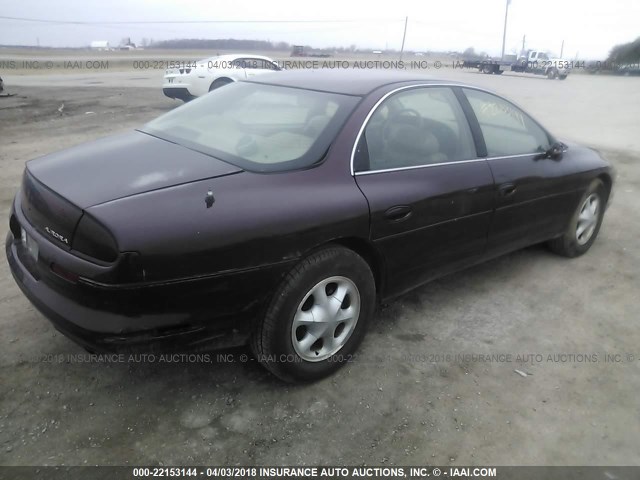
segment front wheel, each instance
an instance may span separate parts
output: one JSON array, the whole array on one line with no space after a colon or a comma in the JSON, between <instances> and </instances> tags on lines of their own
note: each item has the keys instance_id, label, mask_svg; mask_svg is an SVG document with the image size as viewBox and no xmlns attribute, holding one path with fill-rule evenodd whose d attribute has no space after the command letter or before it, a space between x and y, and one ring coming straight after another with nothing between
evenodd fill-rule
<instances>
[{"instance_id":1,"label":"front wheel","mask_svg":"<svg viewBox=\"0 0 640 480\"><path fill-rule=\"evenodd\" d=\"M603 219L608 193L604 185L601 180L596 179L591 184L582 197L575 212L570 221L563 235L548 242L550 249L557 254L569 257L576 257L586 253L594 242L598 234Z\"/></svg>"},{"instance_id":2,"label":"front wheel","mask_svg":"<svg viewBox=\"0 0 640 480\"><path fill-rule=\"evenodd\" d=\"M270 371L283 380L290 382L305 382L317 380L333 373L350 360L365 334L369 322L374 313L376 293L373 275L367 262L354 252L341 246L336 246L321 250L309 256L290 272L276 292L264 318L257 326L251 338L251 349L258 360Z\"/></svg>"},{"instance_id":3,"label":"front wheel","mask_svg":"<svg viewBox=\"0 0 640 480\"><path fill-rule=\"evenodd\" d=\"M558 75L557 69L553 68L551 68L547 73L547 78L551 80L556 79Z\"/></svg>"},{"instance_id":4,"label":"front wheel","mask_svg":"<svg viewBox=\"0 0 640 480\"><path fill-rule=\"evenodd\" d=\"M559 77L557 77L561 80L566 80L566 79L568 75L564 74L566 75L559 75Z\"/></svg>"}]
</instances>

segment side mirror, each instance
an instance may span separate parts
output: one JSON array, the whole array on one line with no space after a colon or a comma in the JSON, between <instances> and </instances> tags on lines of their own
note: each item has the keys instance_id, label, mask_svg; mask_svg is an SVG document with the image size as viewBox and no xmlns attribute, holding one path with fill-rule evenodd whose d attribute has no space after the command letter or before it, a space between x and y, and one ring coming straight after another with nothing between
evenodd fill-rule
<instances>
[{"instance_id":1,"label":"side mirror","mask_svg":"<svg viewBox=\"0 0 640 480\"><path fill-rule=\"evenodd\" d=\"M561 159L566 147L562 142L556 142L545 152L546 158L550 158L556 160Z\"/></svg>"}]
</instances>

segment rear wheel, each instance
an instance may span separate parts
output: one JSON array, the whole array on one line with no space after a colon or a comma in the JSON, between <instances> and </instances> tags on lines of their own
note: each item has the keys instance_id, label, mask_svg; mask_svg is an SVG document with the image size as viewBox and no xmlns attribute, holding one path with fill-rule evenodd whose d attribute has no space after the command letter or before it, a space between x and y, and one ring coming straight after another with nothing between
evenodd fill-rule
<instances>
[{"instance_id":1,"label":"rear wheel","mask_svg":"<svg viewBox=\"0 0 640 480\"><path fill-rule=\"evenodd\" d=\"M606 189L601 180L594 180L582 197L575 212L570 221L563 235L555 239L551 240L548 244L551 250L558 254L569 257L575 257L586 253L594 242L600 229L608 196Z\"/></svg>"},{"instance_id":2,"label":"rear wheel","mask_svg":"<svg viewBox=\"0 0 640 480\"><path fill-rule=\"evenodd\" d=\"M566 80L567 76L566 74L564 75L559 75L558 79L559 78L561 80Z\"/></svg>"},{"instance_id":3,"label":"rear wheel","mask_svg":"<svg viewBox=\"0 0 640 480\"><path fill-rule=\"evenodd\" d=\"M366 262L354 252L339 246L324 249L313 254L304 260L289 273L274 296L263 321L258 325L251 339L251 348L257 359L270 371L285 381L300 382L317 380L334 372L351 359L353 354L362 340L375 308L375 284L371 270Z\"/></svg>"},{"instance_id":4,"label":"rear wheel","mask_svg":"<svg viewBox=\"0 0 640 480\"><path fill-rule=\"evenodd\" d=\"M209 92L221 87L230 83L233 81L227 78L219 78L221 79L216 79L210 86L209 88Z\"/></svg>"},{"instance_id":5,"label":"rear wheel","mask_svg":"<svg viewBox=\"0 0 640 480\"><path fill-rule=\"evenodd\" d=\"M486 74L491 74L493 70L491 66L492 65L486 64L482 67L482 72Z\"/></svg>"}]
</instances>

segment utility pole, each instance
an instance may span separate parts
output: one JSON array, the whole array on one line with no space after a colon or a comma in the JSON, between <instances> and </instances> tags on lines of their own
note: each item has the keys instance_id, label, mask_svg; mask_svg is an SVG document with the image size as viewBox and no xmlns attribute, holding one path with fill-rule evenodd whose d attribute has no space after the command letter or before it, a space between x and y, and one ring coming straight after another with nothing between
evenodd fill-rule
<instances>
[{"instance_id":1,"label":"utility pole","mask_svg":"<svg viewBox=\"0 0 640 480\"><path fill-rule=\"evenodd\" d=\"M501 60L504 60L505 45L506 39L507 24L508 14L508 10L510 3L511 0L506 0L505 16L504 25L503 36L502 47Z\"/></svg>"},{"instance_id":2,"label":"utility pole","mask_svg":"<svg viewBox=\"0 0 640 480\"><path fill-rule=\"evenodd\" d=\"M402 41L400 56L400 60L402 60L403 53L405 44L406 34L407 32L408 16L406 16L405 19L404 31Z\"/></svg>"},{"instance_id":3,"label":"utility pole","mask_svg":"<svg viewBox=\"0 0 640 480\"><path fill-rule=\"evenodd\" d=\"M560 58L562 59L563 57L564 41L564 39L562 42L560 54Z\"/></svg>"},{"instance_id":4,"label":"utility pole","mask_svg":"<svg viewBox=\"0 0 640 480\"><path fill-rule=\"evenodd\" d=\"M526 35L523 35L522 44L521 56L522 55L523 55L525 51L525 47Z\"/></svg>"}]
</instances>

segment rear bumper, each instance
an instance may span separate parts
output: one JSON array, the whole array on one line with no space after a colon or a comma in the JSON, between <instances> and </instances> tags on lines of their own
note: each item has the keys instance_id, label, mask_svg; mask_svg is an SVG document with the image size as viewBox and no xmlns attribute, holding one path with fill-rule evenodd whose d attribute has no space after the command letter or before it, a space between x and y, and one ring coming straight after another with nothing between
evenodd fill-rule
<instances>
[{"instance_id":1,"label":"rear bumper","mask_svg":"<svg viewBox=\"0 0 640 480\"><path fill-rule=\"evenodd\" d=\"M81 279L75 284L61 278L51 271L51 265L55 264L77 271L78 262L85 262L53 244L29 225L21 214L12 208L12 214L40 247L38 261L30 256L19 235L14 235L15 224L7 234L5 252L14 279L30 302L50 320L57 329L76 342L95 352L107 352L137 350L179 351L209 350L245 344L249 337L253 323L261 315L275 288L292 265L285 263L206 277L148 285L104 285Z\"/></svg>"},{"instance_id":2,"label":"rear bumper","mask_svg":"<svg viewBox=\"0 0 640 480\"><path fill-rule=\"evenodd\" d=\"M163 87L163 92L166 96L170 98L182 100L186 102L196 98L195 96L191 94L187 87Z\"/></svg>"},{"instance_id":3,"label":"rear bumper","mask_svg":"<svg viewBox=\"0 0 640 480\"><path fill-rule=\"evenodd\" d=\"M20 259L19 244L9 232L5 248L7 257L13 277L24 294L41 313L50 320L56 329L77 343L92 351L99 352L107 352L137 350L165 351L190 351L200 349L210 349L223 348L245 344L250 334L251 317L258 314L258 310L239 312L231 318L215 318L215 311L209 321L189 321L189 314L151 312L137 316L129 316L124 312L118 313L101 310L80 304L65 296L44 282L35 278ZM114 295L115 301L125 301L123 296ZM144 324L146 328L140 330L138 324Z\"/></svg>"}]
</instances>

